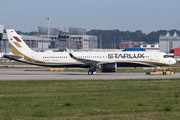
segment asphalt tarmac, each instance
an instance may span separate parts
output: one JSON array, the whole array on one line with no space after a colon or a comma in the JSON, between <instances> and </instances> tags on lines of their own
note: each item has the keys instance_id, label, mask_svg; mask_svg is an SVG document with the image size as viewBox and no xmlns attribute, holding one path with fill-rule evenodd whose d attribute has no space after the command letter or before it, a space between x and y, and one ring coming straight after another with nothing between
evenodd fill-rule
<instances>
[{"instance_id":1,"label":"asphalt tarmac","mask_svg":"<svg viewBox=\"0 0 180 120\"><path fill-rule=\"evenodd\" d=\"M57 71L25 71L27 70L26 68L14 69L9 68L7 69L0 69L0 80L104 80L121 79L167 79L176 78L180 78L180 73L177 73L173 75L147 75L144 73L97 73L93 75L88 75L87 72L75 72Z\"/></svg>"}]
</instances>

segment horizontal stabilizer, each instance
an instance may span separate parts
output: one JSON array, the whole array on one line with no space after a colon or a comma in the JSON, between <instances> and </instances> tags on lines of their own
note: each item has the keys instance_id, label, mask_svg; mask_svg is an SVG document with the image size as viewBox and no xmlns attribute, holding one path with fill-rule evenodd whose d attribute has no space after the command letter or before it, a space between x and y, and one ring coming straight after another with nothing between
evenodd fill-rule
<instances>
[{"instance_id":1,"label":"horizontal stabilizer","mask_svg":"<svg viewBox=\"0 0 180 120\"><path fill-rule=\"evenodd\" d=\"M3 58L15 59L19 59L24 57L22 56L10 55L6 54L8 55L4 55Z\"/></svg>"}]
</instances>

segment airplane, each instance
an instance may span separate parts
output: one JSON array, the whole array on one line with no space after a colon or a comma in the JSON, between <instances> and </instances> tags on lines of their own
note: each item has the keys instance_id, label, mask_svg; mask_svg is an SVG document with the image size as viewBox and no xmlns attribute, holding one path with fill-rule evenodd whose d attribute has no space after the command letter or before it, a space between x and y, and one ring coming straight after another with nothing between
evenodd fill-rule
<instances>
[{"instance_id":1,"label":"airplane","mask_svg":"<svg viewBox=\"0 0 180 120\"><path fill-rule=\"evenodd\" d=\"M75 52L68 49L66 50L68 51L60 52L36 52L30 49L27 45L17 33L12 29L6 29L10 46L13 54L8 54L3 57L8 58L17 61L35 65L49 67L55 67L53 68L60 67L68 68L72 67L89 68L88 75L92 75L96 73L96 68L101 70L101 72L116 72L117 67L152 67L167 66L172 65L176 63L176 59L167 56L166 53L161 52L157 52L135 51L118 51L112 52L114 51L107 52L109 51L103 52L86 51L80 52Z\"/></svg>"}]
</instances>

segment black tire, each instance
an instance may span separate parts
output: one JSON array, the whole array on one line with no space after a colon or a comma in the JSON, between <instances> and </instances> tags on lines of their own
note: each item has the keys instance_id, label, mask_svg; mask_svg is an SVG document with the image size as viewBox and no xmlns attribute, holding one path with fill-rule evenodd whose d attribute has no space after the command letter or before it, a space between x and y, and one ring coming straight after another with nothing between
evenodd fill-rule
<instances>
[{"instance_id":1,"label":"black tire","mask_svg":"<svg viewBox=\"0 0 180 120\"><path fill-rule=\"evenodd\" d=\"M147 72L146 75L150 75L150 72Z\"/></svg>"},{"instance_id":2,"label":"black tire","mask_svg":"<svg viewBox=\"0 0 180 120\"><path fill-rule=\"evenodd\" d=\"M89 70L88 73L88 75L93 75L93 71L91 70Z\"/></svg>"},{"instance_id":3,"label":"black tire","mask_svg":"<svg viewBox=\"0 0 180 120\"><path fill-rule=\"evenodd\" d=\"M166 75L166 72L163 72L163 75Z\"/></svg>"}]
</instances>

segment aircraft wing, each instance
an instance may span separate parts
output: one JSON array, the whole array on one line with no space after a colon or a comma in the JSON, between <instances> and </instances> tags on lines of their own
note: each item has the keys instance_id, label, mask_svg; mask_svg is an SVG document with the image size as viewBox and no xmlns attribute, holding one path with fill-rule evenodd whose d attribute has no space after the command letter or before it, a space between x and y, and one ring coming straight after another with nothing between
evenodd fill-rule
<instances>
[{"instance_id":1,"label":"aircraft wing","mask_svg":"<svg viewBox=\"0 0 180 120\"><path fill-rule=\"evenodd\" d=\"M74 56L70 51L69 53L70 57L85 64L87 65L91 65L96 66L102 63L101 62L101 61L92 60L88 59L78 58Z\"/></svg>"},{"instance_id":2,"label":"aircraft wing","mask_svg":"<svg viewBox=\"0 0 180 120\"><path fill-rule=\"evenodd\" d=\"M10 54L6 54L8 55L3 55L3 58L15 59L19 59L24 57L22 56L18 56Z\"/></svg>"}]
</instances>

